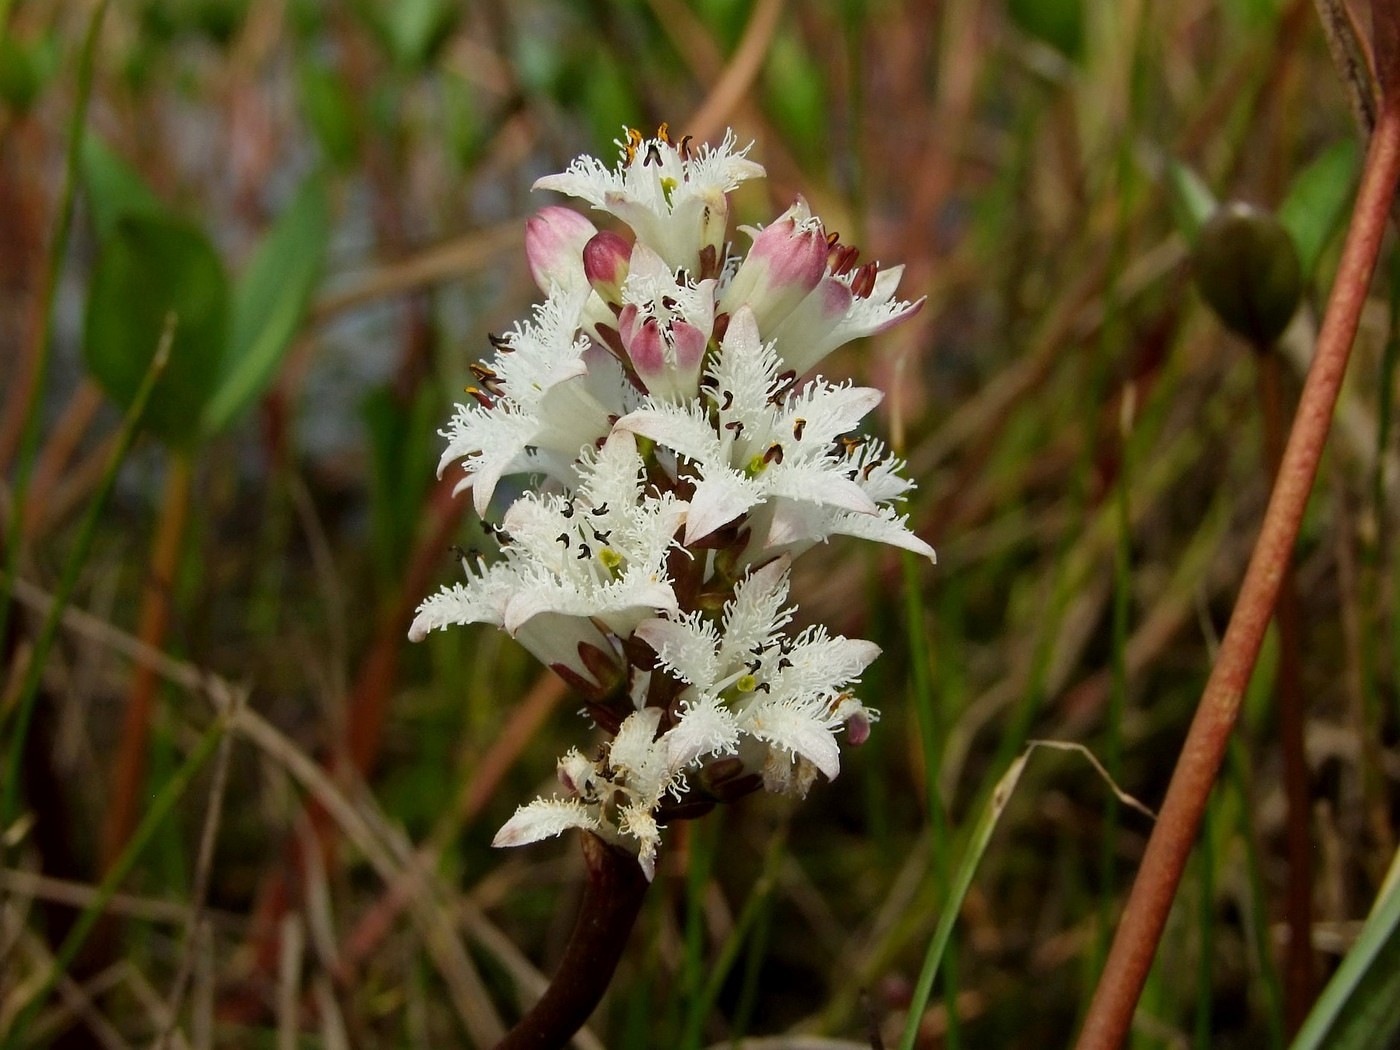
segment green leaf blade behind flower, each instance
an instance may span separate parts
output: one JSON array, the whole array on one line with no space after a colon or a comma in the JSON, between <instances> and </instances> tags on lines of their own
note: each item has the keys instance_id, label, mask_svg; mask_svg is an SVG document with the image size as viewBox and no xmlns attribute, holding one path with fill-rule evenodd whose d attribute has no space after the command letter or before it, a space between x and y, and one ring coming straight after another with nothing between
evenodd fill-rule
<instances>
[{"instance_id":1,"label":"green leaf blade behind flower","mask_svg":"<svg viewBox=\"0 0 1400 1050\"><path fill-rule=\"evenodd\" d=\"M123 216L131 214L160 215L169 210L139 173L115 152L100 138L90 134L85 136L81 148L80 165L89 214L99 242L105 242L113 235L117 223Z\"/></svg>"},{"instance_id":2,"label":"green leaf blade behind flower","mask_svg":"<svg viewBox=\"0 0 1400 1050\"><path fill-rule=\"evenodd\" d=\"M325 187L318 175L307 180L263 239L233 290L229 345L216 386L204 409L202 426L206 435L214 435L232 424L264 391L271 382L304 317L323 268L330 223Z\"/></svg>"},{"instance_id":3,"label":"green leaf blade behind flower","mask_svg":"<svg viewBox=\"0 0 1400 1050\"><path fill-rule=\"evenodd\" d=\"M1357 144L1352 140L1344 140L1325 151L1295 177L1277 213L1279 221L1289 232L1296 247L1304 278L1312 278L1325 247L1340 229L1355 187L1360 158Z\"/></svg>"},{"instance_id":4,"label":"green leaf blade behind flower","mask_svg":"<svg viewBox=\"0 0 1400 1050\"><path fill-rule=\"evenodd\" d=\"M116 219L98 257L88 300L83 349L85 362L95 381L124 409L129 407L149 366L169 312L176 314L177 324L167 368L151 394L143 423L161 442L186 450L200 439L200 417L218 376L228 337L228 281L217 253L202 230L182 220L156 214L128 213Z\"/></svg>"},{"instance_id":5,"label":"green leaf blade behind flower","mask_svg":"<svg viewBox=\"0 0 1400 1050\"><path fill-rule=\"evenodd\" d=\"M1291 1047L1295 1050L1383 1050L1395 1046L1400 1033L1400 1013L1395 1007L1400 1000L1400 876L1400 853L1396 856L1391 872L1355 944L1318 1000Z\"/></svg>"}]
</instances>

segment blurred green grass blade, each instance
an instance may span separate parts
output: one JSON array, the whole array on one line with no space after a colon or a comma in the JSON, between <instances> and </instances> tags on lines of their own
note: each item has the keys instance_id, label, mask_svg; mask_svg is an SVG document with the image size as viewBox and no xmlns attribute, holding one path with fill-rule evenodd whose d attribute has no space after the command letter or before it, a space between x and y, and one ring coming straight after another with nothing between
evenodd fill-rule
<instances>
[{"instance_id":1,"label":"blurred green grass blade","mask_svg":"<svg viewBox=\"0 0 1400 1050\"><path fill-rule=\"evenodd\" d=\"M899 1050L913 1050L919 1031L919 1024L931 992L944 952L950 941L953 928L973 878L1007 803L1019 780L1029 756L1029 750L1016 757L995 784L990 796L969 836L925 957L924 963L910 1003L908 1018Z\"/></svg>"},{"instance_id":2,"label":"blurred green grass blade","mask_svg":"<svg viewBox=\"0 0 1400 1050\"><path fill-rule=\"evenodd\" d=\"M95 134L84 135L80 151L80 162L83 186L86 193L88 213L100 243L108 241L114 234L119 220L126 214L159 215L169 210L139 173Z\"/></svg>"},{"instance_id":3,"label":"blurred green grass blade","mask_svg":"<svg viewBox=\"0 0 1400 1050\"><path fill-rule=\"evenodd\" d=\"M33 379L23 411L20 442L11 486L10 505L5 534L5 582L0 594L0 640L7 637L12 599L10 589L17 574L22 546L21 528L31 472L37 450L40 416L50 352L50 333L61 272L66 254L74 207L75 191L79 176L79 155L91 92L98 39L108 5L106 0L100 0L90 17L79 57L74 111L68 130L63 181L53 236L45 263L44 283L40 297L38 333L30 349L38 357L33 366ZM0 33L8 19L8 8L0 10Z\"/></svg>"},{"instance_id":4,"label":"blurred green grass blade","mask_svg":"<svg viewBox=\"0 0 1400 1050\"><path fill-rule=\"evenodd\" d=\"M59 622L97 535L104 509L118 470L133 442L151 393L168 361L175 330L175 320L168 318L160 342L119 430L117 441L83 519L33 649L20 690L16 708L18 720L7 756L3 793L0 797L0 831L8 827L14 818L18 799L18 782L24 747L49 650L56 636ZM15 570L11 567L7 576L7 588Z\"/></svg>"},{"instance_id":5,"label":"blurred green grass blade","mask_svg":"<svg viewBox=\"0 0 1400 1050\"><path fill-rule=\"evenodd\" d=\"M1357 940L1326 987L1292 1045L1292 1050L1390 1050L1400 1035L1400 907L1400 853L1397 853L1376 903Z\"/></svg>"},{"instance_id":6,"label":"blurred green grass blade","mask_svg":"<svg viewBox=\"0 0 1400 1050\"><path fill-rule=\"evenodd\" d=\"M77 955L108 904L148 844L187 789L195 776L211 756L228 728L228 716L220 716L205 731L188 757L156 794L140 824L61 945L44 980L28 999L0 1046L0 1050L12 1050L23 1045L25 1032L37 1011Z\"/></svg>"},{"instance_id":7,"label":"blurred green grass blade","mask_svg":"<svg viewBox=\"0 0 1400 1050\"><path fill-rule=\"evenodd\" d=\"M189 222L164 216L128 212L117 220L112 236L103 246L93 276L86 316L83 349L85 362L94 379L120 406L129 407L145 373L169 312L180 318L169 361L146 406L143 424L164 443L176 448L190 448L199 441L201 411L213 391L227 342L228 289L222 263L205 233Z\"/></svg>"},{"instance_id":8,"label":"blurred green grass blade","mask_svg":"<svg viewBox=\"0 0 1400 1050\"><path fill-rule=\"evenodd\" d=\"M1007 10L1013 22L1026 34L1056 49L1068 59L1079 64L1084 58L1085 17L1083 0L1009 0Z\"/></svg>"},{"instance_id":9,"label":"blurred green grass blade","mask_svg":"<svg viewBox=\"0 0 1400 1050\"><path fill-rule=\"evenodd\" d=\"M1354 140L1347 139L1331 147L1295 176L1285 198L1278 208L1277 217L1293 238L1305 279L1312 276L1324 249L1340 229L1356 185L1360 160L1359 149Z\"/></svg>"},{"instance_id":10,"label":"blurred green grass blade","mask_svg":"<svg viewBox=\"0 0 1400 1050\"><path fill-rule=\"evenodd\" d=\"M1219 203L1209 188L1193 168L1180 161L1174 159L1168 162L1167 177L1171 209L1175 224L1191 246L1195 245L1202 227L1218 207Z\"/></svg>"},{"instance_id":11,"label":"blurred green grass blade","mask_svg":"<svg viewBox=\"0 0 1400 1050\"><path fill-rule=\"evenodd\" d=\"M773 836L766 854L763 871L750 892L739 917L722 946L716 961L711 965L701 995L691 998L681 1047L697 1047L701 1046L704 1023L719 995L724 982L738 958L739 952L769 902L784 852L786 830Z\"/></svg>"},{"instance_id":12,"label":"blurred green grass blade","mask_svg":"<svg viewBox=\"0 0 1400 1050\"><path fill-rule=\"evenodd\" d=\"M214 435L235 421L267 388L302 322L323 267L329 235L329 211L324 182L315 175L304 184L263 239L248 266L235 285L232 296L229 343L219 380L205 407L202 428L206 435Z\"/></svg>"}]
</instances>

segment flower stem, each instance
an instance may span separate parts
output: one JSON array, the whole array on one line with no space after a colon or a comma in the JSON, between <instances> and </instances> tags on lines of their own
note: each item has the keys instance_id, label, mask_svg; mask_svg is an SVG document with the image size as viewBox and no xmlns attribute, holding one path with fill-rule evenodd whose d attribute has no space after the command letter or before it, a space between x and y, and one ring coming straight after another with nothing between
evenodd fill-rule
<instances>
[{"instance_id":1,"label":"flower stem","mask_svg":"<svg viewBox=\"0 0 1400 1050\"><path fill-rule=\"evenodd\" d=\"M1227 632L1186 739L1077 1044L1079 1050L1114 1050L1124 1042L1229 738L1283 579L1319 462L1400 173L1400 91L1385 90L1344 249L1282 464Z\"/></svg>"},{"instance_id":2,"label":"flower stem","mask_svg":"<svg viewBox=\"0 0 1400 1050\"><path fill-rule=\"evenodd\" d=\"M540 1000L505 1037L496 1050L555 1050L563 1047L591 1015L609 985L639 911L648 885L635 856L608 844L586 831L582 843L588 878L579 915L556 974Z\"/></svg>"}]
</instances>

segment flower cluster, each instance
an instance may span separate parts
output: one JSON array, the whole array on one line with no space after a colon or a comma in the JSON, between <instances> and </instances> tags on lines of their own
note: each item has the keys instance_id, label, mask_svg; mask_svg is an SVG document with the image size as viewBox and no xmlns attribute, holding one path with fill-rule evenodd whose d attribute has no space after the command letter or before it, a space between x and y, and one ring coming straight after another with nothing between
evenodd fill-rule
<instances>
[{"instance_id":1,"label":"flower cluster","mask_svg":"<svg viewBox=\"0 0 1400 1050\"><path fill-rule=\"evenodd\" d=\"M564 795L523 805L497 835L496 845L526 844L578 826L635 851L650 878L663 823L760 788L802 796L818 772L832 779L840 771L836 732L859 744L876 717L848 689L879 652L873 643L830 635L820 627L789 634L788 573L792 558L836 533L864 537L934 556L895 508L913 485L899 474L902 464L856 428L883 397L878 390L828 381L813 371L838 345L888 329L922 306L894 298L902 269L860 261L799 199L770 225L753 230L747 255L733 255L727 237L729 191L764 173L729 132L718 147L671 140L664 124L651 139L628 129L615 168L586 156L535 185L584 200L627 225L631 240L559 205L546 207L527 224L526 247L531 274L548 299L508 334L493 337L494 356L472 368L477 382L450 422L440 473L456 462L500 558L464 560L466 579L425 600L410 631L415 640L448 625L484 622L500 626L576 688L590 717L613 737L591 756L573 749L558 762ZM501 479L518 473L535 481L493 524L487 517Z\"/></svg>"}]
</instances>

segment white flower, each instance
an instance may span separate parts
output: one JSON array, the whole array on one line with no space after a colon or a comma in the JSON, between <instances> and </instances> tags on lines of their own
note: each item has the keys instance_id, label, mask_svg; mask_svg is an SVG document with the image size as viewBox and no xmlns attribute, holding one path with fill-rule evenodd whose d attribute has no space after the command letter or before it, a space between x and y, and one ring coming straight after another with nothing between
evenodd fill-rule
<instances>
[{"instance_id":1,"label":"white flower","mask_svg":"<svg viewBox=\"0 0 1400 1050\"><path fill-rule=\"evenodd\" d=\"M794 393L778 373L780 362L770 345L761 345L753 313L745 306L731 318L720 353L710 371L706 395L713 413L696 403L659 403L653 399L618 421L615 427L648 437L695 464L699 476L692 493L684 543L690 544L765 502L791 503L875 516L879 507L850 473L834 444L878 404L882 396L876 389L831 385L818 378Z\"/></svg>"},{"instance_id":2,"label":"white flower","mask_svg":"<svg viewBox=\"0 0 1400 1050\"><path fill-rule=\"evenodd\" d=\"M806 374L835 349L854 339L880 333L911 317L922 308L924 297L912 302L895 300L894 296L904 269L902 265L881 269L872 263L859 268L843 269L840 252L834 252L837 258L834 268L829 262L827 273L816 286L768 335L776 341L780 355L800 375Z\"/></svg>"},{"instance_id":3,"label":"white flower","mask_svg":"<svg viewBox=\"0 0 1400 1050\"><path fill-rule=\"evenodd\" d=\"M637 627L636 635L656 650L659 664L689 687L681 695L682 717L667 735L671 764L683 764L714 754L737 753L773 787L803 793L806 788L791 777L793 765L804 760L831 779L839 773L839 752L833 733L848 722L866 724L876 716L845 691L880 651L869 641L829 636L823 627L808 628L792 639L780 633L792 615L784 606L788 592L788 559L782 558L753 571L736 585L733 599L725 607L722 629L695 612L650 620Z\"/></svg>"},{"instance_id":4,"label":"white flower","mask_svg":"<svg viewBox=\"0 0 1400 1050\"><path fill-rule=\"evenodd\" d=\"M575 827L590 830L615 843L634 849L647 879L653 879L661 829L654 814L665 794L684 787L682 772L670 762L666 737L656 738L662 712L655 708L647 708L629 715L598 762L590 762L574 749L559 761L560 782L576 797L540 799L518 808L514 816L499 830L492 843L497 847L521 845L551 837Z\"/></svg>"},{"instance_id":5,"label":"white flower","mask_svg":"<svg viewBox=\"0 0 1400 1050\"><path fill-rule=\"evenodd\" d=\"M461 460L465 475L454 491L472 487L476 513L484 515L500 478L511 473L540 472L566 485L575 480L575 461L581 451L609 433L609 416L622 408L622 391L625 381L614 359L578 333L581 303L593 292L585 285L555 296L536 308L533 321L517 325L513 331L497 340L498 351L488 364L474 367L482 388L471 387L473 402L459 405L443 436L449 440L438 466L439 477L454 460Z\"/></svg>"},{"instance_id":6,"label":"white flower","mask_svg":"<svg viewBox=\"0 0 1400 1050\"><path fill-rule=\"evenodd\" d=\"M706 144L693 150L687 138L672 144L663 124L656 137L645 139L638 131L627 130L619 163L610 170L595 158L586 155L575 158L566 172L538 179L534 188L553 190L580 198L628 223L641 241L658 253L672 269L683 268L702 277L717 275L722 259L728 210L726 194L744 181L765 175L763 167L745 157L750 147L739 148L731 130L717 148Z\"/></svg>"},{"instance_id":7,"label":"white flower","mask_svg":"<svg viewBox=\"0 0 1400 1050\"><path fill-rule=\"evenodd\" d=\"M573 496L527 494L511 506L502 521L504 560L468 580L434 594L420 606L409 636L417 640L448 625L484 622L500 625L551 666L559 664L588 677L588 669L577 652L580 642L611 652L600 626L622 639L630 635L636 624L659 611L676 610L677 600L666 570L666 560L686 512L686 504L670 493L659 498L643 497L642 462L630 433L617 432L595 453L590 450L581 459L579 488Z\"/></svg>"}]
</instances>

